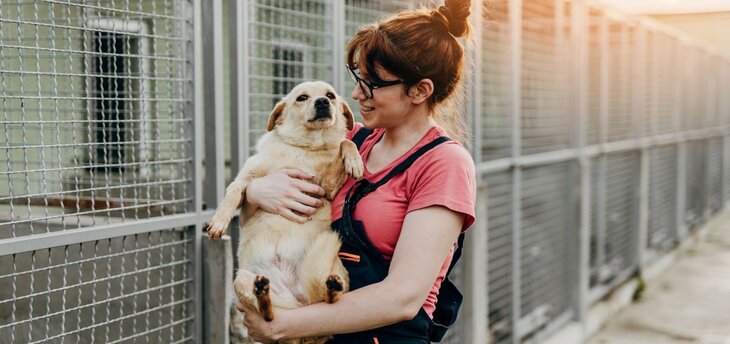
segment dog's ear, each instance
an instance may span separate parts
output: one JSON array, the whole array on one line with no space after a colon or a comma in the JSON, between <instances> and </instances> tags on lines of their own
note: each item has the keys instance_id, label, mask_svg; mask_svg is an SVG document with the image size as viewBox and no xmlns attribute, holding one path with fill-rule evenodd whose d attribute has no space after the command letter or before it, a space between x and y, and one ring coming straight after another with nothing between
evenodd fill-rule
<instances>
[{"instance_id":1,"label":"dog's ear","mask_svg":"<svg viewBox=\"0 0 730 344\"><path fill-rule=\"evenodd\" d=\"M272 131L276 124L280 124L279 118L283 113L286 103L283 101L279 101L281 102L278 102L273 110L269 116L268 120L267 131Z\"/></svg>"},{"instance_id":2,"label":"dog's ear","mask_svg":"<svg viewBox=\"0 0 730 344\"><path fill-rule=\"evenodd\" d=\"M342 111L344 116L346 120L346 127L348 131L351 131L354 127L354 117L347 103L348 102L342 101Z\"/></svg>"}]
</instances>

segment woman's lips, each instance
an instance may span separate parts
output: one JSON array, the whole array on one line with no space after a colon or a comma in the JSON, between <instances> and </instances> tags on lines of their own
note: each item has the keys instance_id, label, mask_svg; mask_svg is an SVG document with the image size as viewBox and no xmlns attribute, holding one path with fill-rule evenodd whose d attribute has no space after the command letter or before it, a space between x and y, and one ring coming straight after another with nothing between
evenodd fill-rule
<instances>
[{"instance_id":1,"label":"woman's lips","mask_svg":"<svg viewBox=\"0 0 730 344\"><path fill-rule=\"evenodd\" d=\"M368 113L374 110L374 108L372 107L370 107L362 105L360 107L361 112L364 113Z\"/></svg>"}]
</instances>

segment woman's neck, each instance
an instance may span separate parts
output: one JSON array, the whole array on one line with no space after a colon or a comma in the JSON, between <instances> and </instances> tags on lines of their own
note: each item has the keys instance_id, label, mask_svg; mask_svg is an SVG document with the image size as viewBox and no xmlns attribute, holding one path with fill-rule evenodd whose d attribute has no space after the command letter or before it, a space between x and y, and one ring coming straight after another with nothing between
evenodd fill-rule
<instances>
[{"instance_id":1,"label":"woman's neck","mask_svg":"<svg viewBox=\"0 0 730 344\"><path fill-rule=\"evenodd\" d=\"M428 131L435 124L431 117L427 115L422 115L420 116L413 116L411 120L402 123L395 127L386 128L380 142L385 148L398 150L409 149L415 145Z\"/></svg>"}]
</instances>

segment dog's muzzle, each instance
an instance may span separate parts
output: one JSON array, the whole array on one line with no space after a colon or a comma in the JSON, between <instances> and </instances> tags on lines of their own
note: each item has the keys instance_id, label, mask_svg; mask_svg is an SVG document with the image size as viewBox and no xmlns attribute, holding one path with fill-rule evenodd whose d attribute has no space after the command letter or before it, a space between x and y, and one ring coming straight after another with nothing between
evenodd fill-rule
<instances>
[{"instance_id":1,"label":"dog's muzzle","mask_svg":"<svg viewBox=\"0 0 730 344\"><path fill-rule=\"evenodd\" d=\"M313 119L314 120L327 119L331 118L330 101L327 97L322 97L317 99L316 99L314 104L315 110L315 115Z\"/></svg>"}]
</instances>

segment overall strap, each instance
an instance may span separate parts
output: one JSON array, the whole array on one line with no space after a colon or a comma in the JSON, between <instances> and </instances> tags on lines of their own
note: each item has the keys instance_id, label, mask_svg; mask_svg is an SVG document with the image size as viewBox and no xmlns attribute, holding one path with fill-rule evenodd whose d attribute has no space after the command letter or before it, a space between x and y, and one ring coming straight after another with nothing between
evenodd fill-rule
<instances>
[{"instance_id":1,"label":"overall strap","mask_svg":"<svg viewBox=\"0 0 730 344\"><path fill-rule=\"evenodd\" d=\"M446 273L445 278L447 278L452 270L460 259L462 253L465 234L463 231L459 236L457 240L457 242L452 258L450 265Z\"/></svg>"},{"instance_id":2,"label":"overall strap","mask_svg":"<svg viewBox=\"0 0 730 344\"><path fill-rule=\"evenodd\" d=\"M348 192L346 196L346 205L349 203L350 208L345 208L344 211L353 211L357 202L365 196L380 187L394 177L403 172L408 168L421 156L430 150L443 143L450 141L449 137L439 137L420 148L409 156L394 168L384 177L376 182L372 183L364 179L356 183Z\"/></svg>"},{"instance_id":3,"label":"overall strap","mask_svg":"<svg viewBox=\"0 0 730 344\"><path fill-rule=\"evenodd\" d=\"M354 144L355 143L357 148L359 149L362 144L367 137L374 132L374 130L368 128L362 127L354 136L351 140Z\"/></svg>"},{"instance_id":4,"label":"overall strap","mask_svg":"<svg viewBox=\"0 0 730 344\"><path fill-rule=\"evenodd\" d=\"M353 231L352 220L352 214L357 203L368 194L384 184L392 178L406 170L409 167L421 156L430 150L442 143L450 141L448 137L440 137L420 148L409 156L384 177L375 183L371 183L364 179L357 182L348 190L345 197L342 218L343 224L341 234L348 241L364 250L369 251L382 259L382 255L370 242L366 236L364 238Z\"/></svg>"}]
</instances>

